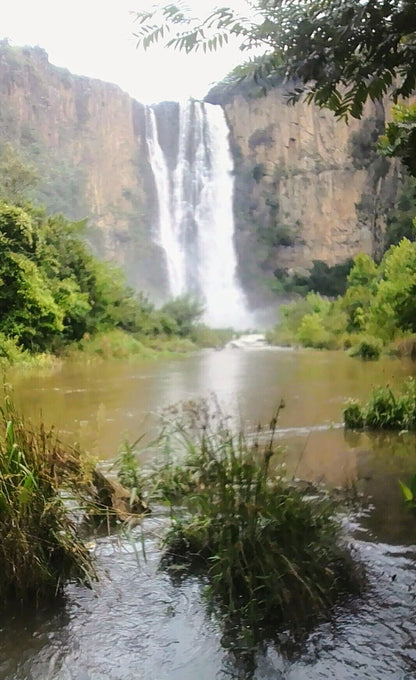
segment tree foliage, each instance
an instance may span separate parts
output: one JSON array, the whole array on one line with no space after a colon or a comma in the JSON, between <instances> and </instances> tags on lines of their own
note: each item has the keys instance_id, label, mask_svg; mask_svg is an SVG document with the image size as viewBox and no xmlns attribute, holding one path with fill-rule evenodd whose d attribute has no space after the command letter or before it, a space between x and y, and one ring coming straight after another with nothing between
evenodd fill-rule
<instances>
[{"instance_id":1,"label":"tree foliage","mask_svg":"<svg viewBox=\"0 0 416 680\"><path fill-rule=\"evenodd\" d=\"M168 302L163 306L161 311L171 319L173 319L175 324L175 332L182 336L189 335L194 324L202 317L204 310L203 304L197 299L188 294L185 294L174 299Z\"/></svg>"},{"instance_id":2,"label":"tree foliage","mask_svg":"<svg viewBox=\"0 0 416 680\"><path fill-rule=\"evenodd\" d=\"M24 208L0 202L0 331L7 337L13 337L23 347L32 350L49 350L69 341L79 340L85 335L117 327L130 332L143 333L154 332L155 323L148 321L157 314L143 295L138 295L126 286L123 276L119 270L96 259L81 239L84 222L70 222L60 215L49 216L42 210L29 205Z\"/></svg>"},{"instance_id":3,"label":"tree foliage","mask_svg":"<svg viewBox=\"0 0 416 680\"><path fill-rule=\"evenodd\" d=\"M248 3L249 16L244 16L229 7L220 7L201 20L196 19L183 4L155 5L153 10L138 13L138 43L146 49L160 41L170 47L188 52L200 49L207 51L215 50L227 42L230 36L238 36L243 50L254 48L263 50L263 56L253 61L247 73L264 89L274 83L273 76L284 77L294 83L290 100L295 101L305 94L307 101L330 109L339 117L361 117L366 99L376 100L391 91L393 99L410 96L416 86L416 3L412 0L294 0L255 0Z\"/></svg>"},{"instance_id":4,"label":"tree foliage","mask_svg":"<svg viewBox=\"0 0 416 680\"><path fill-rule=\"evenodd\" d=\"M279 343L283 339L289 344L298 342L306 346L321 347L355 347L353 354L369 359L369 353L381 348L380 340L385 346L393 341L413 336L416 332L416 243L403 238L398 245L391 246L378 266L369 256L362 254L357 255L348 278L348 285L345 295L331 302L317 294L309 293L305 299L280 307L281 322L270 339Z\"/></svg>"},{"instance_id":5,"label":"tree foliage","mask_svg":"<svg viewBox=\"0 0 416 680\"><path fill-rule=\"evenodd\" d=\"M385 135L382 135L379 140L379 150L385 155L391 157L399 157L412 176L416 177L416 104L410 104L408 107L402 104L398 104L392 108L393 120L386 127Z\"/></svg>"}]
</instances>

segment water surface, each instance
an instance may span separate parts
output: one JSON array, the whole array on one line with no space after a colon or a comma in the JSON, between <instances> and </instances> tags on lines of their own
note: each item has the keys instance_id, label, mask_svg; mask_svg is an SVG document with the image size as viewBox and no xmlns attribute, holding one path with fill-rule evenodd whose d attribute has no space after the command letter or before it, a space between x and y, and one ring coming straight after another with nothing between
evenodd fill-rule
<instances>
[{"instance_id":1,"label":"water surface","mask_svg":"<svg viewBox=\"0 0 416 680\"><path fill-rule=\"evenodd\" d=\"M281 454L290 474L335 485L347 484L365 496L365 509L350 528L351 540L367 567L370 584L366 598L339 608L331 622L318 627L302 646L284 651L271 644L256 655L256 669L252 675L223 647L220 625L205 612L202 584L193 579L177 587L158 568L160 538L166 520L157 514L143 523L148 561L141 555L140 527L129 541L107 536L97 540L96 554L103 579L93 591L71 584L61 604L38 612L8 613L0 625L0 680L156 680L204 680L238 678L304 680L333 679L411 680L416 677L416 575L415 564L416 518L406 511L400 497L397 478L406 479L415 469L415 436L410 434L346 434L341 426L343 402L349 397L366 398L374 385L387 383L398 387L407 376L415 373L415 364L385 359L375 363L363 363L340 353L262 349L246 351L228 349L217 352L205 352L184 358L143 364L109 363L84 366L67 364L57 373L21 375L15 378L15 397L25 414L34 418L42 411L46 420L56 423L68 441L78 440L95 455L107 459L115 454L125 432L133 439L145 430L155 430L158 412L170 403L216 394L227 412L249 424L269 421L282 397L287 405L279 418L279 438L287 452Z\"/></svg>"}]
</instances>

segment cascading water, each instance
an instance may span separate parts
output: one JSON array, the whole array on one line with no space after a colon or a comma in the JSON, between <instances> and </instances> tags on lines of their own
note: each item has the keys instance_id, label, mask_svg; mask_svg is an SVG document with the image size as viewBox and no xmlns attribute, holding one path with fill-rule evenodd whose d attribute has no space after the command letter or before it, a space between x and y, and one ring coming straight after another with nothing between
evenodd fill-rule
<instances>
[{"instance_id":1,"label":"cascading water","mask_svg":"<svg viewBox=\"0 0 416 680\"><path fill-rule=\"evenodd\" d=\"M165 253L169 290L172 296L190 293L203 300L205 307L204 321L211 326L245 328L253 324L241 289L236 279L237 260L234 245L233 192L233 164L228 141L228 129L221 107L191 100L179 107L179 133L176 167L171 171L159 140L155 110L151 107L146 107L146 128L148 151L157 191L159 216L156 240Z\"/></svg>"}]
</instances>

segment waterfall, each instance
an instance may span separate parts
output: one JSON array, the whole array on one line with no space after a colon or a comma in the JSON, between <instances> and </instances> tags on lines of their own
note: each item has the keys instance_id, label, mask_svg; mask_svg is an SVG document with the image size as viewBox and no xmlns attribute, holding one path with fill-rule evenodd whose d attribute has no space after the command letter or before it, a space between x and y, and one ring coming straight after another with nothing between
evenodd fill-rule
<instances>
[{"instance_id":1,"label":"waterfall","mask_svg":"<svg viewBox=\"0 0 416 680\"><path fill-rule=\"evenodd\" d=\"M205 308L204 322L215 327L233 326L242 329L252 324L244 296L236 278L237 261L234 244L233 191L233 163L229 146L227 124L221 107L191 100L179 106L179 122L176 166L170 170L165 153L160 144L155 109L146 106L146 133L149 158L155 181L158 201L158 223L155 229L155 240L163 250L165 257L169 291L172 296L190 293L203 301Z\"/></svg>"}]
</instances>

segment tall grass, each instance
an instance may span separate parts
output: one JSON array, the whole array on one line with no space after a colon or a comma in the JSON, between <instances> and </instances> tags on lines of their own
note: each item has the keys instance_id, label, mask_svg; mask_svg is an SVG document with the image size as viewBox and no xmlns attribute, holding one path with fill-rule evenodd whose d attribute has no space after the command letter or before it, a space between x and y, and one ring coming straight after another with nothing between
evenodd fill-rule
<instances>
[{"instance_id":1,"label":"tall grass","mask_svg":"<svg viewBox=\"0 0 416 680\"><path fill-rule=\"evenodd\" d=\"M355 400L350 400L343 411L345 427L349 429L361 429L366 428L376 430L416 430L416 381L410 377L404 384L402 391L396 395L388 385L377 387L373 390L367 403L363 404Z\"/></svg>"},{"instance_id":2,"label":"tall grass","mask_svg":"<svg viewBox=\"0 0 416 680\"><path fill-rule=\"evenodd\" d=\"M61 445L53 429L47 430L43 424L36 428L26 424L16 412L10 399L7 395L0 410L0 606L12 601L37 601L60 592L66 578L92 579L95 575L90 556L78 534L75 524L70 518L60 493L61 488L69 489L80 483L83 474L81 461L78 453Z\"/></svg>"},{"instance_id":3,"label":"tall grass","mask_svg":"<svg viewBox=\"0 0 416 680\"><path fill-rule=\"evenodd\" d=\"M359 589L360 580L352 559L343 543L341 529L334 517L334 507L325 497L311 497L295 486L282 481L271 468L271 462L277 451L274 441L277 413L266 432L259 428L253 439L242 432L234 433L227 420L217 408L214 412L194 407L186 421L177 421L173 431L168 428L168 442L182 448L185 457L182 464L191 483L182 498L166 540L162 564L168 568L182 566L186 573L206 572L212 599L228 617L237 616L253 629L264 622L300 626L329 610L342 595Z\"/></svg>"}]
</instances>

